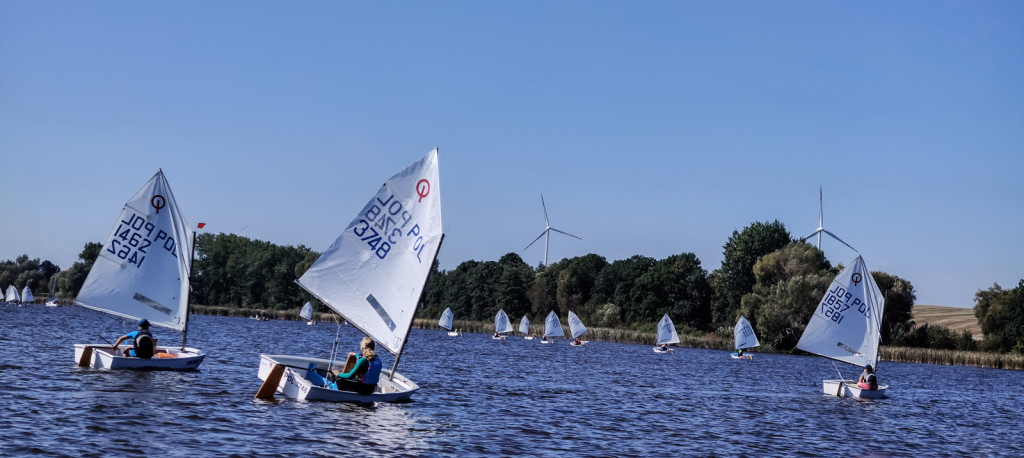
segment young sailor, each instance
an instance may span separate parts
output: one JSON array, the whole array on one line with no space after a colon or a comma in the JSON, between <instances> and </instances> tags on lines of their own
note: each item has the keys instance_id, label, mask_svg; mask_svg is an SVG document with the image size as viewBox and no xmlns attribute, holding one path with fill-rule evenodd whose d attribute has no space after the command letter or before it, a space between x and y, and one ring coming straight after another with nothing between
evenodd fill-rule
<instances>
[{"instance_id":1,"label":"young sailor","mask_svg":"<svg viewBox=\"0 0 1024 458\"><path fill-rule=\"evenodd\" d=\"M346 391L353 391L365 395L372 394L379 381L382 367L381 361L375 353L375 343L371 337L364 337L360 345L361 355L349 352L349 359L355 357L355 363L349 371L345 372L335 371L334 382L329 385L333 388Z\"/></svg>"},{"instance_id":2,"label":"young sailor","mask_svg":"<svg viewBox=\"0 0 1024 458\"><path fill-rule=\"evenodd\" d=\"M123 355L127 357L137 357L147 359L151 358L156 352L156 340L149 331L150 324L147 319L141 319L138 323L139 330L127 333L126 335L119 337L117 341L112 345L115 352L120 344L127 339L132 339L133 344L132 348L125 349Z\"/></svg>"},{"instance_id":3,"label":"young sailor","mask_svg":"<svg viewBox=\"0 0 1024 458\"><path fill-rule=\"evenodd\" d=\"M864 369L858 380L858 385L861 389L876 390L878 386L877 382L877 378L871 365L867 364Z\"/></svg>"}]
</instances>

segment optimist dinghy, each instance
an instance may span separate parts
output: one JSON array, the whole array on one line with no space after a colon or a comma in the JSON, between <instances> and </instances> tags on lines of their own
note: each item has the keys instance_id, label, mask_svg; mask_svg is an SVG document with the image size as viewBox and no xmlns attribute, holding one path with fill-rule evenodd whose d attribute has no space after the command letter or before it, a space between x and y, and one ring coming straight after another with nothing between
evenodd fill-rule
<instances>
[{"instance_id":1,"label":"optimist dinghy","mask_svg":"<svg viewBox=\"0 0 1024 458\"><path fill-rule=\"evenodd\" d=\"M759 346L759 342L751 325L745 317L741 316L734 328L734 347L737 351L731 354L732 359L752 359L752 354L740 354L740 350Z\"/></svg>"},{"instance_id":2,"label":"optimist dinghy","mask_svg":"<svg viewBox=\"0 0 1024 458\"><path fill-rule=\"evenodd\" d=\"M680 341L677 331L672 321L666 313L658 324L657 333L657 343L659 346L653 348L654 353L667 353L674 354L674 349L667 348L663 350L660 345L665 345L679 343Z\"/></svg>"}]
</instances>

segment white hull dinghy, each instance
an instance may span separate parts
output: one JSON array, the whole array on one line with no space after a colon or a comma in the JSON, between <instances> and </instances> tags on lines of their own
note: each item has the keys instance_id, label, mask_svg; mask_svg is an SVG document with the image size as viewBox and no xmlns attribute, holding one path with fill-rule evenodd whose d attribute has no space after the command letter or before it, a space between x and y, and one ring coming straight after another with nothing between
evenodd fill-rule
<instances>
[{"instance_id":1,"label":"white hull dinghy","mask_svg":"<svg viewBox=\"0 0 1024 458\"><path fill-rule=\"evenodd\" d=\"M827 358L847 363L862 368L868 364L877 369L880 326L884 309L884 298L860 255L853 262L836 276L811 318L796 347L802 350ZM874 390L860 388L855 380L823 380L822 392L828 395L861 399L878 399L885 396L887 385L880 385Z\"/></svg>"},{"instance_id":2,"label":"white hull dinghy","mask_svg":"<svg viewBox=\"0 0 1024 458\"><path fill-rule=\"evenodd\" d=\"M448 336L458 336L461 334L453 329L453 313L448 306L442 314L438 322L439 326L448 331Z\"/></svg>"},{"instance_id":3,"label":"white hull dinghy","mask_svg":"<svg viewBox=\"0 0 1024 458\"><path fill-rule=\"evenodd\" d=\"M297 281L300 286L382 347L396 356L391 371L382 370L373 394L364 394L327 388L326 371L335 367L334 360L282 355L261 355L257 376L264 381L255 398L268 399L279 393L292 399L340 402L406 402L419 386L396 371L432 266L443 241L437 148L424 157L388 179L332 244Z\"/></svg>"},{"instance_id":4,"label":"white hull dinghy","mask_svg":"<svg viewBox=\"0 0 1024 458\"><path fill-rule=\"evenodd\" d=\"M668 348L664 350L662 349L661 345L665 345L679 343L680 341L677 331L672 321L666 313L657 325L657 334L656 339L657 347L653 347L653 351L656 353L665 354L674 354L674 349Z\"/></svg>"},{"instance_id":5,"label":"white hull dinghy","mask_svg":"<svg viewBox=\"0 0 1024 458\"><path fill-rule=\"evenodd\" d=\"M499 310L495 317L495 335L491 336L493 340L505 340L507 337L506 333L514 332L514 330L507 315L502 308Z\"/></svg>"},{"instance_id":6,"label":"white hull dinghy","mask_svg":"<svg viewBox=\"0 0 1024 458\"><path fill-rule=\"evenodd\" d=\"M545 320L545 329L544 338L542 338L541 343L546 344L553 343L552 337L560 337L564 335L560 322L554 311L551 311Z\"/></svg>"},{"instance_id":7,"label":"white hull dinghy","mask_svg":"<svg viewBox=\"0 0 1024 458\"><path fill-rule=\"evenodd\" d=\"M145 369L168 370L192 370L197 369L205 357L204 353L197 349L189 347L183 348L158 346L156 354L151 358L125 357L120 349L115 353L109 344L75 344L75 361L79 362L79 366L103 369Z\"/></svg>"},{"instance_id":8,"label":"white hull dinghy","mask_svg":"<svg viewBox=\"0 0 1024 458\"><path fill-rule=\"evenodd\" d=\"M737 351L731 354L732 359L745 360L752 360L752 354L740 354L740 351L745 349L759 346L759 341L749 321L743 316L741 316L734 327L734 349Z\"/></svg>"},{"instance_id":9,"label":"white hull dinghy","mask_svg":"<svg viewBox=\"0 0 1024 458\"><path fill-rule=\"evenodd\" d=\"M588 344L590 342L580 340L577 344L577 340L582 335L587 332L587 329L577 315L573 312L569 310L568 317L571 336L574 340L570 342L570 345L578 347Z\"/></svg>"},{"instance_id":10,"label":"white hull dinghy","mask_svg":"<svg viewBox=\"0 0 1024 458\"><path fill-rule=\"evenodd\" d=\"M179 207L164 174L160 169L124 206L85 281L75 301L75 305L131 320L147 319L152 325L182 332L182 346L177 348L156 347L164 351L148 359L123 356L114 352L110 345L75 344L75 360L79 366L110 369L133 368L150 368L174 370L189 370L198 368L205 356L201 351L186 346L189 311L190 276L195 234Z\"/></svg>"}]
</instances>

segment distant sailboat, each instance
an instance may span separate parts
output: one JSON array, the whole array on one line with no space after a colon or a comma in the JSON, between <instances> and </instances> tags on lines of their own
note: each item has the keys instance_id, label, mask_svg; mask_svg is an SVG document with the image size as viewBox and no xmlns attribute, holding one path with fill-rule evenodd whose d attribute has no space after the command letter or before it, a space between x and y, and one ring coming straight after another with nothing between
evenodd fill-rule
<instances>
[{"instance_id":1,"label":"distant sailboat","mask_svg":"<svg viewBox=\"0 0 1024 458\"><path fill-rule=\"evenodd\" d=\"M520 322L519 331L524 334L524 339L529 340L533 340L534 336L530 334L529 328L530 324L528 318L524 315Z\"/></svg>"},{"instance_id":2,"label":"distant sailboat","mask_svg":"<svg viewBox=\"0 0 1024 458\"><path fill-rule=\"evenodd\" d=\"M578 340L580 336L587 332L587 329L577 315L573 311L568 311L568 318L570 330L573 340L569 345L576 346L586 345L589 341Z\"/></svg>"},{"instance_id":3,"label":"distant sailboat","mask_svg":"<svg viewBox=\"0 0 1024 458\"><path fill-rule=\"evenodd\" d=\"M315 321L312 318L313 310L312 306L310 302L306 302L303 306L300 312L300 318L307 320L307 325L314 325Z\"/></svg>"},{"instance_id":4,"label":"distant sailboat","mask_svg":"<svg viewBox=\"0 0 1024 458\"><path fill-rule=\"evenodd\" d=\"M877 369L880 327L884 309L884 298L861 256L857 256L852 264L839 273L818 305L796 347L802 350L824 357L848 363L862 368L868 364ZM836 379L823 381L823 393L838 396L849 396L864 399L875 399L884 397L887 386L879 385L876 390L862 389L855 380Z\"/></svg>"},{"instance_id":5,"label":"distant sailboat","mask_svg":"<svg viewBox=\"0 0 1024 458\"><path fill-rule=\"evenodd\" d=\"M75 359L79 366L112 369L131 368L150 368L176 370L197 369L206 355L199 350L185 346L188 328L190 275L194 234L179 207L163 172L159 170L124 206L88 275L75 301L76 305L131 320L147 319L152 325L183 332L181 348L158 346L153 358L125 357L109 345L97 344L75 344Z\"/></svg>"},{"instance_id":6,"label":"distant sailboat","mask_svg":"<svg viewBox=\"0 0 1024 458\"><path fill-rule=\"evenodd\" d=\"M507 315L501 308L495 316L495 333L492 337L492 339L505 339L506 337L505 333L513 332L513 328Z\"/></svg>"},{"instance_id":7,"label":"distant sailboat","mask_svg":"<svg viewBox=\"0 0 1024 458\"><path fill-rule=\"evenodd\" d=\"M564 335L560 322L554 311L551 311L545 320L545 332L540 343L552 343L551 337L559 337Z\"/></svg>"},{"instance_id":8,"label":"distant sailboat","mask_svg":"<svg viewBox=\"0 0 1024 458\"><path fill-rule=\"evenodd\" d=\"M27 284L23 289L21 295L21 300L22 304L29 303L29 304L34 303L35 298L31 290Z\"/></svg>"},{"instance_id":9,"label":"distant sailboat","mask_svg":"<svg viewBox=\"0 0 1024 458\"><path fill-rule=\"evenodd\" d=\"M299 285L376 342L377 347L395 354L395 360L391 370L382 370L376 386L371 394L337 390L325 385L323 378L334 365L334 359L261 354L258 376L264 382L256 394L256 398L271 398L277 391L293 399L370 403L408 400L420 388L417 384L397 373L396 369L409 336L417 306L443 238L437 148L425 156L391 177L383 184L335 241L298 280Z\"/></svg>"},{"instance_id":10,"label":"distant sailboat","mask_svg":"<svg viewBox=\"0 0 1024 458\"><path fill-rule=\"evenodd\" d=\"M734 328L734 349L738 351L731 354L732 358L737 359L752 359L752 355L742 353L743 349L756 347L759 346L759 342L751 325L745 317L741 316Z\"/></svg>"},{"instance_id":11,"label":"distant sailboat","mask_svg":"<svg viewBox=\"0 0 1024 458\"><path fill-rule=\"evenodd\" d=\"M16 287L12 283L7 289L5 298L6 302L11 303L16 303L20 302L20 296Z\"/></svg>"},{"instance_id":12,"label":"distant sailboat","mask_svg":"<svg viewBox=\"0 0 1024 458\"><path fill-rule=\"evenodd\" d=\"M657 325L657 343L658 347L653 348L654 352L659 353L674 353L674 349L668 348L667 345L670 344L679 343L680 341L677 331L672 321L666 313Z\"/></svg>"},{"instance_id":13,"label":"distant sailboat","mask_svg":"<svg viewBox=\"0 0 1024 458\"><path fill-rule=\"evenodd\" d=\"M453 330L453 313L449 307L445 309L441 316L439 320L439 326L449 331L448 334L450 336L457 336L460 334L458 332Z\"/></svg>"}]
</instances>

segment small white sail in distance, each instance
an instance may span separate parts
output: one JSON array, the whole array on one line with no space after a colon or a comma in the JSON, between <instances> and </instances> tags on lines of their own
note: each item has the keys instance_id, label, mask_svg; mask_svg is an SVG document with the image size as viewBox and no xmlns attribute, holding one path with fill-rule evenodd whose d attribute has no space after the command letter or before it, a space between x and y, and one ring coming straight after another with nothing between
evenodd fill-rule
<instances>
[{"instance_id":1,"label":"small white sail in distance","mask_svg":"<svg viewBox=\"0 0 1024 458\"><path fill-rule=\"evenodd\" d=\"M741 316L734 328L734 340L735 344L734 348L737 350L759 346L759 342L751 325L747 319L743 316Z\"/></svg>"},{"instance_id":2,"label":"small white sail in distance","mask_svg":"<svg viewBox=\"0 0 1024 458\"><path fill-rule=\"evenodd\" d=\"M858 256L851 265L843 269L836 277L818 305L796 347L808 352L862 367L867 363L877 368L877 356L880 339L880 328L884 307L884 298L862 258Z\"/></svg>"},{"instance_id":3,"label":"small white sail in distance","mask_svg":"<svg viewBox=\"0 0 1024 458\"><path fill-rule=\"evenodd\" d=\"M331 245L298 280L298 284L390 352L400 354L408 336L423 287L442 240L441 205L437 148L424 157L388 179Z\"/></svg>"},{"instance_id":4,"label":"small white sail in distance","mask_svg":"<svg viewBox=\"0 0 1024 458\"><path fill-rule=\"evenodd\" d=\"M556 337L564 335L560 322L557 316L554 311L551 311L545 320L545 335L548 337Z\"/></svg>"},{"instance_id":5,"label":"small white sail in distance","mask_svg":"<svg viewBox=\"0 0 1024 458\"><path fill-rule=\"evenodd\" d=\"M311 320L312 316L312 306L310 302L306 302L303 306L300 313L300 317L306 320Z\"/></svg>"},{"instance_id":6,"label":"small white sail in distance","mask_svg":"<svg viewBox=\"0 0 1024 458\"><path fill-rule=\"evenodd\" d=\"M23 289L21 295L21 301L27 303L34 302L34 296L31 290L27 284Z\"/></svg>"},{"instance_id":7,"label":"small white sail in distance","mask_svg":"<svg viewBox=\"0 0 1024 458\"><path fill-rule=\"evenodd\" d=\"M453 313L449 307L444 310L438 322L439 326L451 332L453 325Z\"/></svg>"},{"instance_id":8,"label":"small white sail in distance","mask_svg":"<svg viewBox=\"0 0 1024 458\"><path fill-rule=\"evenodd\" d=\"M495 332L500 333L504 333L511 332L514 330L507 315L501 308L496 315L495 320Z\"/></svg>"},{"instance_id":9,"label":"small white sail in distance","mask_svg":"<svg viewBox=\"0 0 1024 458\"><path fill-rule=\"evenodd\" d=\"M672 321L666 313L658 324L657 333L657 345L679 343L680 341L677 331Z\"/></svg>"},{"instance_id":10,"label":"small white sail in distance","mask_svg":"<svg viewBox=\"0 0 1024 458\"><path fill-rule=\"evenodd\" d=\"M524 315L520 322L519 331L520 332L524 334L529 334L529 323L530 325L528 318Z\"/></svg>"},{"instance_id":11,"label":"small white sail in distance","mask_svg":"<svg viewBox=\"0 0 1024 458\"><path fill-rule=\"evenodd\" d=\"M587 329L577 315L573 312L569 310L568 315L569 326L571 334L574 339L579 337L588 331Z\"/></svg>"},{"instance_id":12,"label":"small white sail in distance","mask_svg":"<svg viewBox=\"0 0 1024 458\"><path fill-rule=\"evenodd\" d=\"M18 292L16 287L12 283L7 289L5 299L8 302L16 302L20 300L20 296Z\"/></svg>"},{"instance_id":13,"label":"small white sail in distance","mask_svg":"<svg viewBox=\"0 0 1024 458\"><path fill-rule=\"evenodd\" d=\"M192 227L182 213L162 171L158 171L124 206L89 273L76 299L76 304L91 309L134 320L144 318L153 325L184 331L187 325L189 285L189 274L191 266Z\"/></svg>"}]
</instances>

